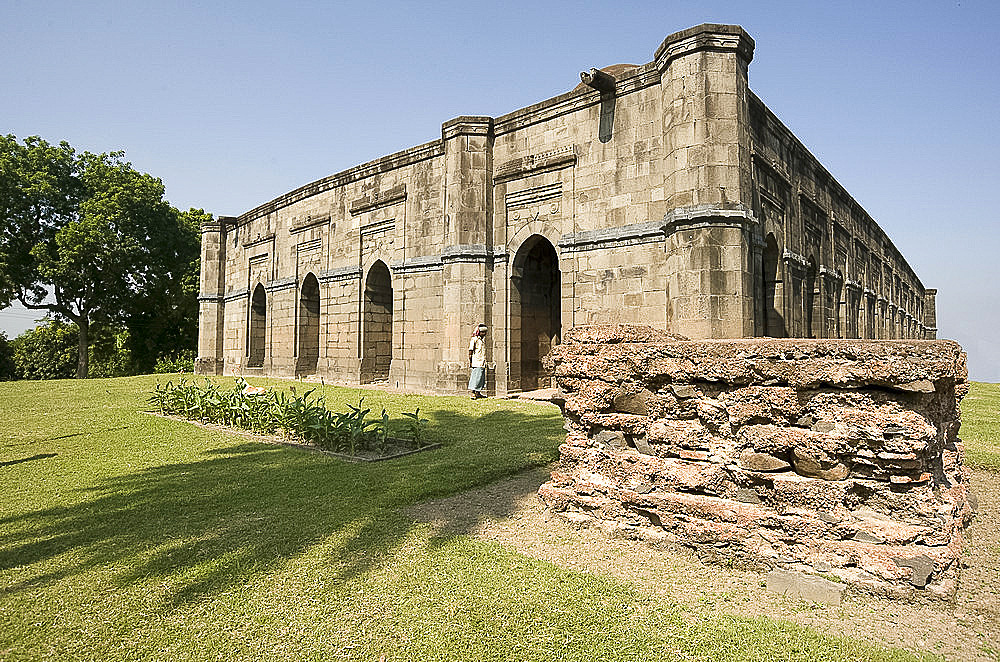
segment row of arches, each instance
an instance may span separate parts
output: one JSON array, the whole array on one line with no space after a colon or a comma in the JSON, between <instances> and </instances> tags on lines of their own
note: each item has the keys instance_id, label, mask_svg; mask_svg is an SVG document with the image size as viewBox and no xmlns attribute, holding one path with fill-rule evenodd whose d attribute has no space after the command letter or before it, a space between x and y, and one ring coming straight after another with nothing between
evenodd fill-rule
<instances>
[{"instance_id":1,"label":"row of arches","mask_svg":"<svg viewBox=\"0 0 1000 662\"><path fill-rule=\"evenodd\" d=\"M538 389L543 379L542 359L559 340L561 331L561 278L556 250L552 243L540 235L533 235L522 244L512 263L510 286L509 337L510 384L522 390ZM359 378L362 383L388 381L394 346L393 324L394 314L392 273L384 262L378 259L370 268L364 280L359 312L361 320L359 351L361 361ZM296 349L296 373L315 374L320 352L321 302L319 281L314 273L308 273L301 282L296 303L296 320L294 345ZM247 325L247 367L263 367L268 354L267 339L268 316L267 291L259 282L251 293Z\"/></svg>"},{"instance_id":2,"label":"row of arches","mask_svg":"<svg viewBox=\"0 0 1000 662\"><path fill-rule=\"evenodd\" d=\"M819 274L816 258L811 255L803 266L782 264L780 248L774 234L769 233L765 238L761 259L760 315L762 335L772 337L839 338L918 338L922 332L916 321L905 322L901 314L894 314L883 299L880 304L869 294L863 296L859 286L852 289L845 286L844 276L839 270L835 276Z\"/></svg>"}]
</instances>

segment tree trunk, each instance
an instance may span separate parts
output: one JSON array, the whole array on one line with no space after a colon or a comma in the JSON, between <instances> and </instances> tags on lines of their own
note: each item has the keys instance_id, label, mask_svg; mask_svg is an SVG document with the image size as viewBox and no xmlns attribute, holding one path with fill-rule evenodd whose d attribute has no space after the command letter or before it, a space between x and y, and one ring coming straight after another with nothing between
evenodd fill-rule
<instances>
[{"instance_id":1,"label":"tree trunk","mask_svg":"<svg viewBox=\"0 0 1000 662\"><path fill-rule=\"evenodd\" d=\"M79 329L78 362L76 377L78 379L86 379L88 375L89 341L89 319L83 316L76 322Z\"/></svg>"}]
</instances>

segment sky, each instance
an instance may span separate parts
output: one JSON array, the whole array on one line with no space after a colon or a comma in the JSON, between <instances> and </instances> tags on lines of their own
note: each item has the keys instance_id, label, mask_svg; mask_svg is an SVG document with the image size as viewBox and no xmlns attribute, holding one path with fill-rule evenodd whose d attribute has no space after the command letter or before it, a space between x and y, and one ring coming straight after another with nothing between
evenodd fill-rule
<instances>
[{"instance_id":1,"label":"sky","mask_svg":"<svg viewBox=\"0 0 1000 662\"><path fill-rule=\"evenodd\" d=\"M459 115L501 115L573 89L582 70L619 63L646 64L667 34L705 22L741 24L757 42L749 76L750 87L881 225L927 287L937 288L939 337L957 340L967 349L971 378L1000 383L1000 206L996 203L1000 178L1000 3L993 1L894 1L683 2L674 0L597 2L266 2L262 1L84 2L2 0L0 8L0 131L22 137L34 135L96 153L122 149L135 168L162 178L169 202L182 209L197 207L217 215L237 215L297 187L358 164L440 137L440 124ZM9 338L32 326L36 313L10 308L0 312L0 328Z\"/></svg>"}]
</instances>

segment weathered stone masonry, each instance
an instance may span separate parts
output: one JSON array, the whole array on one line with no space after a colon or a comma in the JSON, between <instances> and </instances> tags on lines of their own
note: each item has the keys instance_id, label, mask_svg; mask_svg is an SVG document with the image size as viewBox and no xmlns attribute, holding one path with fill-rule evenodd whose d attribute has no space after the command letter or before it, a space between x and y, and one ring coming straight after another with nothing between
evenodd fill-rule
<instances>
[{"instance_id":1,"label":"weathered stone masonry","mask_svg":"<svg viewBox=\"0 0 1000 662\"><path fill-rule=\"evenodd\" d=\"M735 559L757 566L828 574L861 589L897 596L920 594L948 599L955 593L964 528L969 523L968 476L962 465L959 402L968 389L964 352L952 341L742 340L682 341L648 327L604 326L575 328L551 354L568 432L553 479L539 490L549 508L566 519L632 537L685 544L712 558Z\"/></svg>"},{"instance_id":2,"label":"weathered stone masonry","mask_svg":"<svg viewBox=\"0 0 1000 662\"><path fill-rule=\"evenodd\" d=\"M443 124L441 138L313 182L237 217L224 217L203 227L199 373L316 375L347 382L387 381L392 386L448 391L464 388L469 331L481 321L489 324L490 389L502 393L533 388L547 381L539 362L567 327L597 322L640 323L694 337L933 338L935 330L933 299L881 229L747 87L754 42L739 26L703 25L668 36L649 63L587 70L576 90L500 117L460 117Z\"/></svg>"}]
</instances>

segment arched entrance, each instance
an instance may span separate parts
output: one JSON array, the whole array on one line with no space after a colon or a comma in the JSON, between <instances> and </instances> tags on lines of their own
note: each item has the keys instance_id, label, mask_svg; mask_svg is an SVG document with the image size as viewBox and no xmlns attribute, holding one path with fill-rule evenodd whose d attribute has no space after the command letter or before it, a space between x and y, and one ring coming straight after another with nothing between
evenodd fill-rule
<instances>
[{"instance_id":1,"label":"arched entrance","mask_svg":"<svg viewBox=\"0 0 1000 662\"><path fill-rule=\"evenodd\" d=\"M524 242L515 255L512 265L510 300L510 385L512 389L529 390L549 386L540 361L559 341L561 328L561 300L558 256L552 243L540 235L533 235Z\"/></svg>"},{"instance_id":2,"label":"arched entrance","mask_svg":"<svg viewBox=\"0 0 1000 662\"><path fill-rule=\"evenodd\" d=\"M764 312L764 335L777 338L786 336L785 322L782 311L784 294L779 272L780 256L778 245L774 235L770 233L766 236L762 260Z\"/></svg>"},{"instance_id":3,"label":"arched entrance","mask_svg":"<svg viewBox=\"0 0 1000 662\"><path fill-rule=\"evenodd\" d=\"M262 367L266 351L266 294L263 285L258 283L254 290L251 298L248 340L248 367Z\"/></svg>"},{"instance_id":4,"label":"arched entrance","mask_svg":"<svg viewBox=\"0 0 1000 662\"><path fill-rule=\"evenodd\" d=\"M318 280L313 273L308 273L301 284L298 306L298 330L297 363L296 372L300 374L315 374L319 354L320 306L320 293Z\"/></svg>"},{"instance_id":5,"label":"arched entrance","mask_svg":"<svg viewBox=\"0 0 1000 662\"><path fill-rule=\"evenodd\" d=\"M393 292L390 271L383 261L376 261L370 269L365 284L363 303L363 332L361 373L360 378L362 383L368 383L388 380L392 353Z\"/></svg>"}]
</instances>

